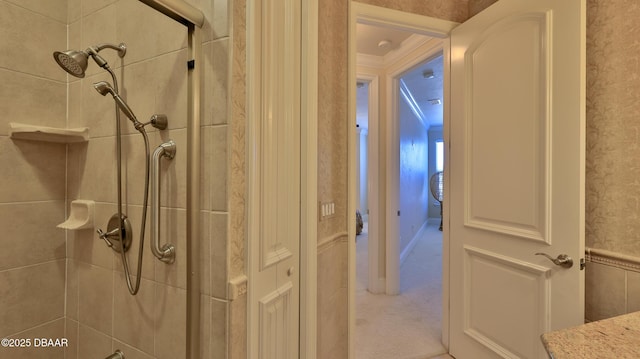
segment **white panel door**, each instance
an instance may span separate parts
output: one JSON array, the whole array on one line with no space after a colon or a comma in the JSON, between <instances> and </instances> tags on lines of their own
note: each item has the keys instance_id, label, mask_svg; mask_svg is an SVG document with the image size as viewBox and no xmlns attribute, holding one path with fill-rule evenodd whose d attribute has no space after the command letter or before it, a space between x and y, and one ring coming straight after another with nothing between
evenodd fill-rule
<instances>
[{"instance_id":1,"label":"white panel door","mask_svg":"<svg viewBox=\"0 0 640 359\"><path fill-rule=\"evenodd\" d=\"M249 18L247 22L248 40L248 106L249 198L249 337L249 359L295 359L299 357L299 266L300 228L300 102L301 84L300 80L301 52L301 0L255 0L247 2Z\"/></svg>"},{"instance_id":2,"label":"white panel door","mask_svg":"<svg viewBox=\"0 0 640 359\"><path fill-rule=\"evenodd\" d=\"M547 358L540 338L541 333L584 323L584 272L579 264L584 252L585 62L585 0L501 0L455 29L451 33L451 107L449 176L450 216L451 313L450 353L458 359L505 358ZM564 253L573 259L573 267L567 268L553 263L538 252L546 253L554 258Z\"/></svg>"}]
</instances>

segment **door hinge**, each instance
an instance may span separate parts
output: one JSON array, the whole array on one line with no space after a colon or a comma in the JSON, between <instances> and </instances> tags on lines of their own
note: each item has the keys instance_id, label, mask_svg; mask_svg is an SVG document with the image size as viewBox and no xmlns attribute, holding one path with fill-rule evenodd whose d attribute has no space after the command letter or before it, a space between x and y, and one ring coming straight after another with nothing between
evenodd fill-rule
<instances>
[{"instance_id":1,"label":"door hinge","mask_svg":"<svg viewBox=\"0 0 640 359\"><path fill-rule=\"evenodd\" d=\"M195 60L192 59L192 60L187 61L187 66L188 70L193 70L195 67Z\"/></svg>"},{"instance_id":2,"label":"door hinge","mask_svg":"<svg viewBox=\"0 0 640 359\"><path fill-rule=\"evenodd\" d=\"M397 216L400 216L400 210L397 211Z\"/></svg>"},{"instance_id":3,"label":"door hinge","mask_svg":"<svg viewBox=\"0 0 640 359\"><path fill-rule=\"evenodd\" d=\"M586 266L586 263L584 258L581 258L580 261L580 270L584 270Z\"/></svg>"}]
</instances>

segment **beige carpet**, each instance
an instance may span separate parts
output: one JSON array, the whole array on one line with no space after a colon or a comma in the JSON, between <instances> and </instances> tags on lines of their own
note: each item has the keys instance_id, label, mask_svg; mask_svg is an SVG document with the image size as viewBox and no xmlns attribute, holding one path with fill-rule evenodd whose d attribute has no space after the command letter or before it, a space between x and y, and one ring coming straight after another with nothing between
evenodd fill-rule
<instances>
[{"instance_id":1,"label":"beige carpet","mask_svg":"<svg viewBox=\"0 0 640 359\"><path fill-rule=\"evenodd\" d=\"M375 295L366 291L367 266L367 232L357 236L356 252L356 275L357 279L356 296L356 335L355 342L357 359L425 359L435 357L447 352L441 343L441 260L442 236L436 225L429 226L401 268L400 296Z\"/></svg>"}]
</instances>

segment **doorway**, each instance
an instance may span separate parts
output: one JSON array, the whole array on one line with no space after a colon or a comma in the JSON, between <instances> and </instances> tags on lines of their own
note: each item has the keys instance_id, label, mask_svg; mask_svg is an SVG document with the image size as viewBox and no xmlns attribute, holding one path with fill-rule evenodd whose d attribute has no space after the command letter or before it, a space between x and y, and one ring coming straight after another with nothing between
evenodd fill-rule
<instances>
[{"instance_id":1,"label":"doorway","mask_svg":"<svg viewBox=\"0 0 640 359\"><path fill-rule=\"evenodd\" d=\"M429 191L430 178L437 171L442 171L442 151L438 152L436 143L442 144L443 95L443 59L440 40L414 33L358 24L358 71L356 113L356 164L358 177L356 187L358 209L364 224L356 239L356 358L431 357L446 352L441 340L442 296L442 242L440 204ZM385 158L376 135L379 131L377 117L378 109L389 107L398 108L393 117L399 127L399 210L404 214L400 216L397 236L385 237L376 223L367 221L369 210L373 208L377 219L378 205L368 206L369 188L377 189L381 174L375 169L367 176L369 162L376 168L378 157ZM386 287L384 273L380 274L379 269L385 267L385 258L380 258L377 244L386 240L399 242L400 254L397 283ZM382 81L387 86L398 86L396 98L388 98L378 92L376 80L381 77L386 79L389 71L400 73L389 81ZM414 53L414 58L423 60L417 64L407 60ZM372 146L368 147L370 129L373 134ZM375 45L383 41L387 44L384 50ZM387 288L398 287L398 292L388 293ZM369 156L376 159L368 162ZM370 115L374 120L369 124Z\"/></svg>"},{"instance_id":2,"label":"doorway","mask_svg":"<svg viewBox=\"0 0 640 359\"><path fill-rule=\"evenodd\" d=\"M380 113L379 126L368 125L368 148L381 148L379 152L369 152L369 172L376 171L380 176L370 175L368 200L369 204L369 248L368 263L370 267L368 284L370 292L376 293L399 294L401 287L400 280L402 248L408 248L403 257L408 259L411 248L400 244L400 226L397 212L400 208L400 165L398 159L400 155L399 127L391 121L385 121L385 118L392 118L398 111L397 106L388 106L381 100L377 107ZM425 69L416 70L422 62L440 55L442 62L447 63L449 54L443 52L443 46L447 43L446 34L457 24L410 14L391 13L376 7L352 3L350 34L358 34L356 28L359 24L373 25L406 31L417 36L426 34L434 39L426 46L431 52L424 57L428 51L416 51L411 57L406 54L397 58L395 68L383 73L374 69L370 66L365 66L365 71L355 63L356 53L354 46L350 45L350 105L353 128L356 128L355 97L358 81L372 83L371 78L379 81L380 98L401 98L400 82L402 75L410 69L423 72ZM441 342L445 351L448 344L448 250L446 244L440 246L443 255L442 276L442 304L442 329L438 328L442 336ZM355 289L359 284L355 276L356 258L356 247L355 242L350 248L349 262L350 304L350 333L356 333L356 316ZM350 203L354 204L353 214L357 203L357 179L350 175ZM350 147L350 161L355 161L355 132ZM350 337L350 357L355 358L355 335ZM421 228L409 228L413 233L405 236L409 243ZM378 240L371 240L372 235L379 236ZM350 44L354 44L355 39L351 35ZM439 105L446 106L442 98ZM434 201L429 194L429 204ZM381 183L376 189L376 180ZM378 211L376 220L374 208ZM430 97L425 100L438 100ZM417 353L419 354L439 354L435 353ZM374 207L376 199L379 205ZM378 160L372 158L377 154ZM429 20L435 20L431 25ZM370 56L368 64L372 63Z\"/></svg>"}]
</instances>

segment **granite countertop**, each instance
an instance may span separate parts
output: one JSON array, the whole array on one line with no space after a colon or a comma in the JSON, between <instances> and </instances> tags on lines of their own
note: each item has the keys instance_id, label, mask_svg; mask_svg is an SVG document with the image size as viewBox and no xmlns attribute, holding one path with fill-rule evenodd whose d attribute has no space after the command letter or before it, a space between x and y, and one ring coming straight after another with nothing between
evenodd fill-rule
<instances>
[{"instance_id":1,"label":"granite countertop","mask_svg":"<svg viewBox=\"0 0 640 359\"><path fill-rule=\"evenodd\" d=\"M633 313L594 322L575 327L542 334L541 339L551 358L558 359L617 358L640 358L640 312Z\"/></svg>"}]
</instances>

